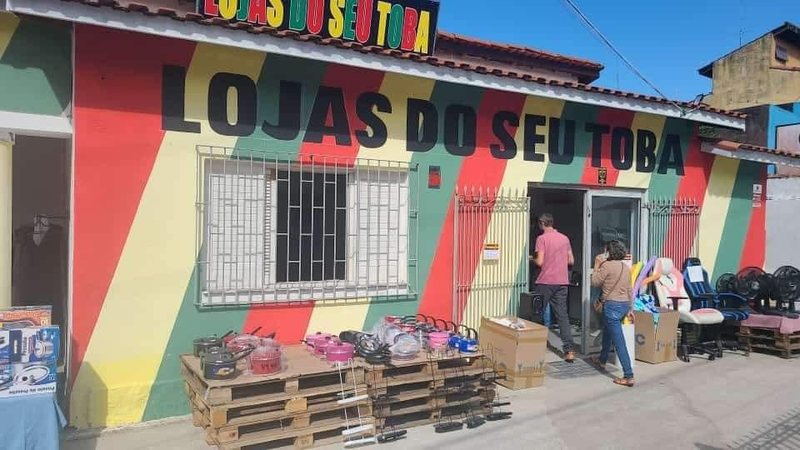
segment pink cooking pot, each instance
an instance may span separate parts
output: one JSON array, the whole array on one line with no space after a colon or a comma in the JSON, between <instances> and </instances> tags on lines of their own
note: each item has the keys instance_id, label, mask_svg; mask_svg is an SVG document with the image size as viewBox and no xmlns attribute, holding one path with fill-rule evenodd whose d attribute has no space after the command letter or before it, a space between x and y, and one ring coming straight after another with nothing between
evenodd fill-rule
<instances>
[{"instance_id":1,"label":"pink cooking pot","mask_svg":"<svg viewBox=\"0 0 800 450\"><path fill-rule=\"evenodd\" d=\"M428 334L428 343L431 349L438 349L446 346L450 337L450 333L443 331L439 331L437 332L432 332Z\"/></svg>"},{"instance_id":2,"label":"pink cooking pot","mask_svg":"<svg viewBox=\"0 0 800 450\"><path fill-rule=\"evenodd\" d=\"M333 337L329 337L316 339L314 345L314 353L316 356L325 357L326 355L326 351L329 345L335 344L339 342L338 338Z\"/></svg>"},{"instance_id":3,"label":"pink cooking pot","mask_svg":"<svg viewBox=\"0 0 800 450\"><path fill-rule=\"evenodd\" d=\"M318 332L311 335L307 335L304 340L306 344L309 351L314 351L317 340L324 340L332 337L332 335L327 333Z\"/></svg>"},{"instance_id":4,"label":"pink cooking pot","mask_svg":"<svg viewBox=\"0 0 800 450\"><path fill-rule=\"evenodd\" d=\"M352 360L354 353L354 347L352 344L345 342L338 342L327 344L325 353L327 361L332 362L346 362Z\"/></svg>"}]
</instances>

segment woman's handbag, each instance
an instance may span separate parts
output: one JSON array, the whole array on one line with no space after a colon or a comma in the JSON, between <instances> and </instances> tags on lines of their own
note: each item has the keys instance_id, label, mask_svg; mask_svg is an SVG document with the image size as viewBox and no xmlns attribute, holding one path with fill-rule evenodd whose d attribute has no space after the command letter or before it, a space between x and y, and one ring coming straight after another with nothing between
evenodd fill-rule
<instances>
[{"instance_id":1,"label":"woman's handbag","mask_svg":"<svg viewBox=\"0 0 800 450\"><path fill-rule=\"evenodd\" d=\"M602 293L593 304L594 310L599 314L603 314L604 308L605 299L603 299ZM620 272L620 275L613 288L612 287L612 291L617 288L622 278L622 272ZM604 261L601 266L607 262L608 261Z\"/></svg>"}]
</instances>

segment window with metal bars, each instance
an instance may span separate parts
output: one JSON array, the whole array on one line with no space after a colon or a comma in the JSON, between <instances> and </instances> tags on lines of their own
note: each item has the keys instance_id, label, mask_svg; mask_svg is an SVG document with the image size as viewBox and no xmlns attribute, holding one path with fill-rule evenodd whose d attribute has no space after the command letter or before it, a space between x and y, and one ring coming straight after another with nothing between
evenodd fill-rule
<instances>
[{"instance_id":1,"label":"window with metal bars","mask_svg":"<svg viewBox=\"0 0 800 450\"><path fill-rule=\"evenodd\" d=\"M416 176L407 163L325 157L305 157L298 161L237 150L203 147L198 149L202 173L198 187L199 260L198 271L201 278L200 303L209 306L318 300L405 296L415 294L409 280L416 280L416 209L411 200L411 183L416 181Z\"/></svg>"}]
</instances>

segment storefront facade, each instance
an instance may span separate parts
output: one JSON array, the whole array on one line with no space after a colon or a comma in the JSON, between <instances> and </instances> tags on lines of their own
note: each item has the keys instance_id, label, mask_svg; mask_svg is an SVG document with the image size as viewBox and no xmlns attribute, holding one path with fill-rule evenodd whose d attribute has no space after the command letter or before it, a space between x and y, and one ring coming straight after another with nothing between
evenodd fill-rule
<instances>
[{"instance_id":1,"label":"storefront facade","mask_svg":"<svg viewBox=\"0 0 800 450\"><path fill-rule=\"evenodd\" d=\"M530 221L510 229L496 208L472 223L459 207L458 192L480 198L527 197L531 188L570 189L584 193L589 221L593 197L632 198L629 240L639 242L635 260L649 256L648 242L689 239L668 226L654 240L643 210L647 201L685 199L699 206L697 253L714 275L764 263L764 202L754 198L754 186L765 186L766 164L702 153L697 122L679 117L486 88L317 60L77 24L70 27L73 89L71 93L72 161L70 290L69 421L79 428L113 426L188 414L177 358L196 337L264 326L285 343L297 343L310 332L369 328L381 315L422 313L445 317L514 312L528 269ZM18 86L24 75L5 57L2 36L12 43L30 19L0 15L0 72L14 75L7 85ZM489 276L498 287L489 311L476 288ZM306 229L307 216L324 223ZM735 125L731 116L708 114ZM62 21L35 25L62 28ZM263 248L256 256L243 247ZM582 251L592 257L588 240Z\"/></svg>"}]
</instances>

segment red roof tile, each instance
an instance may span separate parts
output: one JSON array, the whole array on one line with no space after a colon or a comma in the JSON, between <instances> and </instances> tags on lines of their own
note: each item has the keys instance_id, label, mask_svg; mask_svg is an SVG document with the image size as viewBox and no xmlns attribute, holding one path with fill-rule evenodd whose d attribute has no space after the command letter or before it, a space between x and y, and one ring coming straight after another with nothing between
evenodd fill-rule
<instances>
[{"instance_id":1,"label":"red roof tile","mask_svg":"<svg viewBox=\"0 0 800 450\"><path fill-rule=\"evenodd\" d=\"M717 140L715 141L708 141L717 147L726 150L734 152L739 150L759 152L794 159L800 160L800 154L792 151L779 149L774 149L766 147L726 140Z\"/></svg>"},{"instance_id":2,"label":"red roof tile","mask_svg":"<svg viewBox=\"0 0 800 450\"><path fill-rule=\"evenodd\" d=\"M490 74L484 66L446 60L430 56L417 55L375 46L367 46L332 38L320 39L288 30L282 31L262 26L258 27L247 23L234 23L218 18L208 18L196 13L164 8L158 8L131 2L124 4L117 0L60 0L96 7L109 7L119 11L141 13L150 17L161 16L184 22L192 22L209 26L218 26L236 30L242 30L255 34L268 34L276 37L311 42L321 45L328 45L346 49L354 49L373 54L413 60L430 64L435 66L456 68L462 70ZM682 108L705 111L738 118L745 118L746 114L738 112L721 110L702 104L698 106L687 102L680 102L658 97L649 96L577 83L534 77L528 74L519 74L514 72L492 71L493 75L543 84L569 88L587 92L609 94L619 97L643 100L666 105L677 104ZM486 42L471 38L457 37L453 34L443 33L446 39L468 39L474 43L479 43L488 47L505 47L504 52L515 51L527 54L536 53L536 57L553 59L565 63L588 66L596 63L532 49Z\"/></svg>"}]
</instances>

